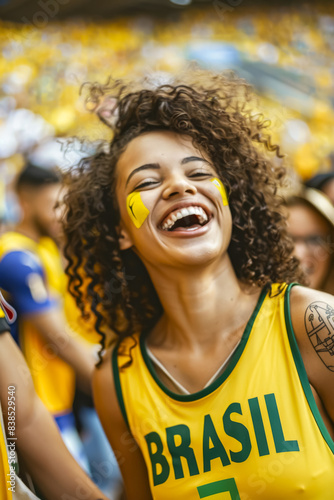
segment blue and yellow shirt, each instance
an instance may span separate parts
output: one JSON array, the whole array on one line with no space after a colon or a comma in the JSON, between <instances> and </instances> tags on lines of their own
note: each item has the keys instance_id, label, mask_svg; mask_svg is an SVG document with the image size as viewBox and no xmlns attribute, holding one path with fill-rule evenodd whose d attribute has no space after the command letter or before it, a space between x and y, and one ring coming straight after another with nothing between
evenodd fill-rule
<instances>
[{"instance_id":1,"label":"blue and yellow shirt","mask_svg":"<svg viewBox=\"0 0 334 500\"><path fill-rule=\"evenodd\" d=\"M17 320L11 326L12 333L16 341L21 347L31 372L36 391L46 406L53 415L58 416L71 411L74 396L75 378L73 369L66 363L54 354L48 347L47 342L29 320L29 315L41 313L49 310L54 307L63 306L62 302L66 287L66 279L62 266L60 254L54 242L49 238L43 238L37 243L24 235L14 232L7 232L0 237L0 288L6 293L8 300L15 309L18 315Z\"/></svg>"}]
</instances>

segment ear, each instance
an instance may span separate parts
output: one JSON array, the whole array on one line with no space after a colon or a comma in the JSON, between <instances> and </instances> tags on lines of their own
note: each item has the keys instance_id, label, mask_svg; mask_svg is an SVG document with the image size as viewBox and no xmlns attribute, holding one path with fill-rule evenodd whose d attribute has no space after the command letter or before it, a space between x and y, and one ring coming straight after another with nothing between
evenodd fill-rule
<instances>
[{"instance_id":1,"label":"ear","mask_svg":"<svg viewBox=\"0 0 334 500\"><path fill-rule=\"evenodd\" d=\"M131 237L128 232L123 226L122 224L117 228L118 232L118 236L120 248L122 250L126 250L132 247L133 245L133 243Z\"/></svg>"}]
</instances>

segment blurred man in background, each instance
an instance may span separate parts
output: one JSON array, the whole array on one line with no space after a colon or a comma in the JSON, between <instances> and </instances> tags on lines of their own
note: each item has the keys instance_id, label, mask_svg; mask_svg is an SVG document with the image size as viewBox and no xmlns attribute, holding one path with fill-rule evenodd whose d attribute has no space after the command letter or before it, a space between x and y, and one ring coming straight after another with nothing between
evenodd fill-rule
<instances>
[{"instance_id":1,"label":"blurred man in background","mask_svg":"<svg viewBox=\"0 0 334 500\"><path fill-rule=\"evenodd\" d=\"M23 217L14 230L3 234L0 239L0 288L10 296L10 301L18 312L18 319L12 327L12 334L26 357L37 392L46 406L55 418L64 440L72 454L103 491L112 498L117 498L122 488L121 478L116 460L99 422L91 401L90 377L95 361L93 354L94 337L88 344L89 327L78 323L79 314L73 298L67 293L67 278L64 272L64 261L61 253L62 237L60 208L63 192L60 174L28 163L19 176L16 183L16 190ZM76 420L73 411L74 393L81 396L76 398ZM78 423L82 435L80 440L78 432ZM77 377L77 393L75 383L75 373Z\"/></svg>"},{"instance_id":2,"label":"blurred man in background","mask_svg":"<svg viewBox=\"0 0 334 500\"><path fill-rule=\"evenodd\" d=\"M90 381L94 363L94 355L71 335L63 313L63 298L66 286L60 253L56 244L61 235L61 227L54 210L55 205L59 200L61 188L61 179L56 172L28 164L19 175L15 186L22 213L21 220L14 230L4 233L0 238L0 287L8 297L19 315L12 327L12 334L23 352L30 370L36 391L55 419L65 442L72 454L82 466L88 470L88 464L84 454L82 444L76 431L72 408L75 386L75 373L79 383L86 391L90 393Z\"/></svg>"}]
</instances>

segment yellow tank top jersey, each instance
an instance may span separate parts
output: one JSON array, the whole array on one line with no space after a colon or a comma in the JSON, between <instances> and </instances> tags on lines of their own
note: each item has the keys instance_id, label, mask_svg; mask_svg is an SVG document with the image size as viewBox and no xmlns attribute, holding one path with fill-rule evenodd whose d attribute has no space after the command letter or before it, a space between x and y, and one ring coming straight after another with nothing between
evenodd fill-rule
<instances>
[{"instance_id":1,"label":"yellow tank top jersey","mask_svg":"<svg viewBox=\"0 0 334 500\"><path fill-rule=\"evenodd\" d=\"M201 498L216 500L281 500L285 499L322 500L334 500L334 444L325 426L315 403L292 328L289 309L289 287L273 285L271 291L263 290L256 307L246 327L241 341L225 371L209 386L202 391L189 395L178 395L164 387L157 377L145 347L145 335L137 336L137 344L131 351L133 362L129 367L121 368L129 358L129 349L134 345L133 338L126 339L119 349L113 351L113 369L116 389L123 415L142 452L147 466L152 494L154 500L197 500Z\"/></svg>"},{"instance_id":2,"label":"yellow tank top jersey","mask_svg":"<svg viewBox=\"0 0 334 500\"><path fill-rule=\"evenodd\" d=\"M29 320L19 318L19 338L21 347L31 372L36 392L50 412L56 416L71 411L74 397L75 383L75 375L72 368L48 349L47 343ZM38 244L24 235L14 232L9 232L2 235L0 239L0 259L10 251L21 250L29 251L38 257L45 271L48 292L58 300L62 300L66 287L66 278L63 270L59 252L53 241L49 238L42 238Z\"/></svg>"}]
</instances>

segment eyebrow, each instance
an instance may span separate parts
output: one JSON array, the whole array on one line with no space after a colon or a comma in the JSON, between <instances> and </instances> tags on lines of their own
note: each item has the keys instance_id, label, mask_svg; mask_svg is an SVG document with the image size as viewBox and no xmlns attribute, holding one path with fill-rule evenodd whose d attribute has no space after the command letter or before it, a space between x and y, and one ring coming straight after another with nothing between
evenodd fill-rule
<instances>
[{"instance_id":1,"label":"eyebrow","mask_svg":"<svg viewBox=\"0 0 334 500\"><path fill-rule=\"evenodd\" d=\"M160 165L156 163L148 163L150 164L145 164L141 166L134 169L130 174L126 182L126 186L127 186L132 176L136 173L143 170L152 169L156 170L160 169Z\"/></svg>"},{"instance_id":2,"label":"eyebrow","mask_svg":"<svg viewBox=\"0 0 334 500\"><path fill-rule=\"evenodd\" d=\"M140 171L145 170L151 169L158 170L161 168L159 164L155 163L148 163L134 169L130 174L126 182L126 187L134 174ZM192 157L187 157L182 159L181 164L182 165L195 161L201 161L210 164L209 161L203 158L194 156L190 156Z\"/></svg>"},{"instance_id":3,"label":"eyebrow","mask_svg":"<svg viewBox=\"0 0 334 500\"><path fill-rule=\"evenodd\" d=\"M182 165L195 161L201 161L209 164L211 163L207 160L201 157L191 156L192 157L188 157L184 158L181 162L181 166Z\"/></svg>"}]
</instances>

